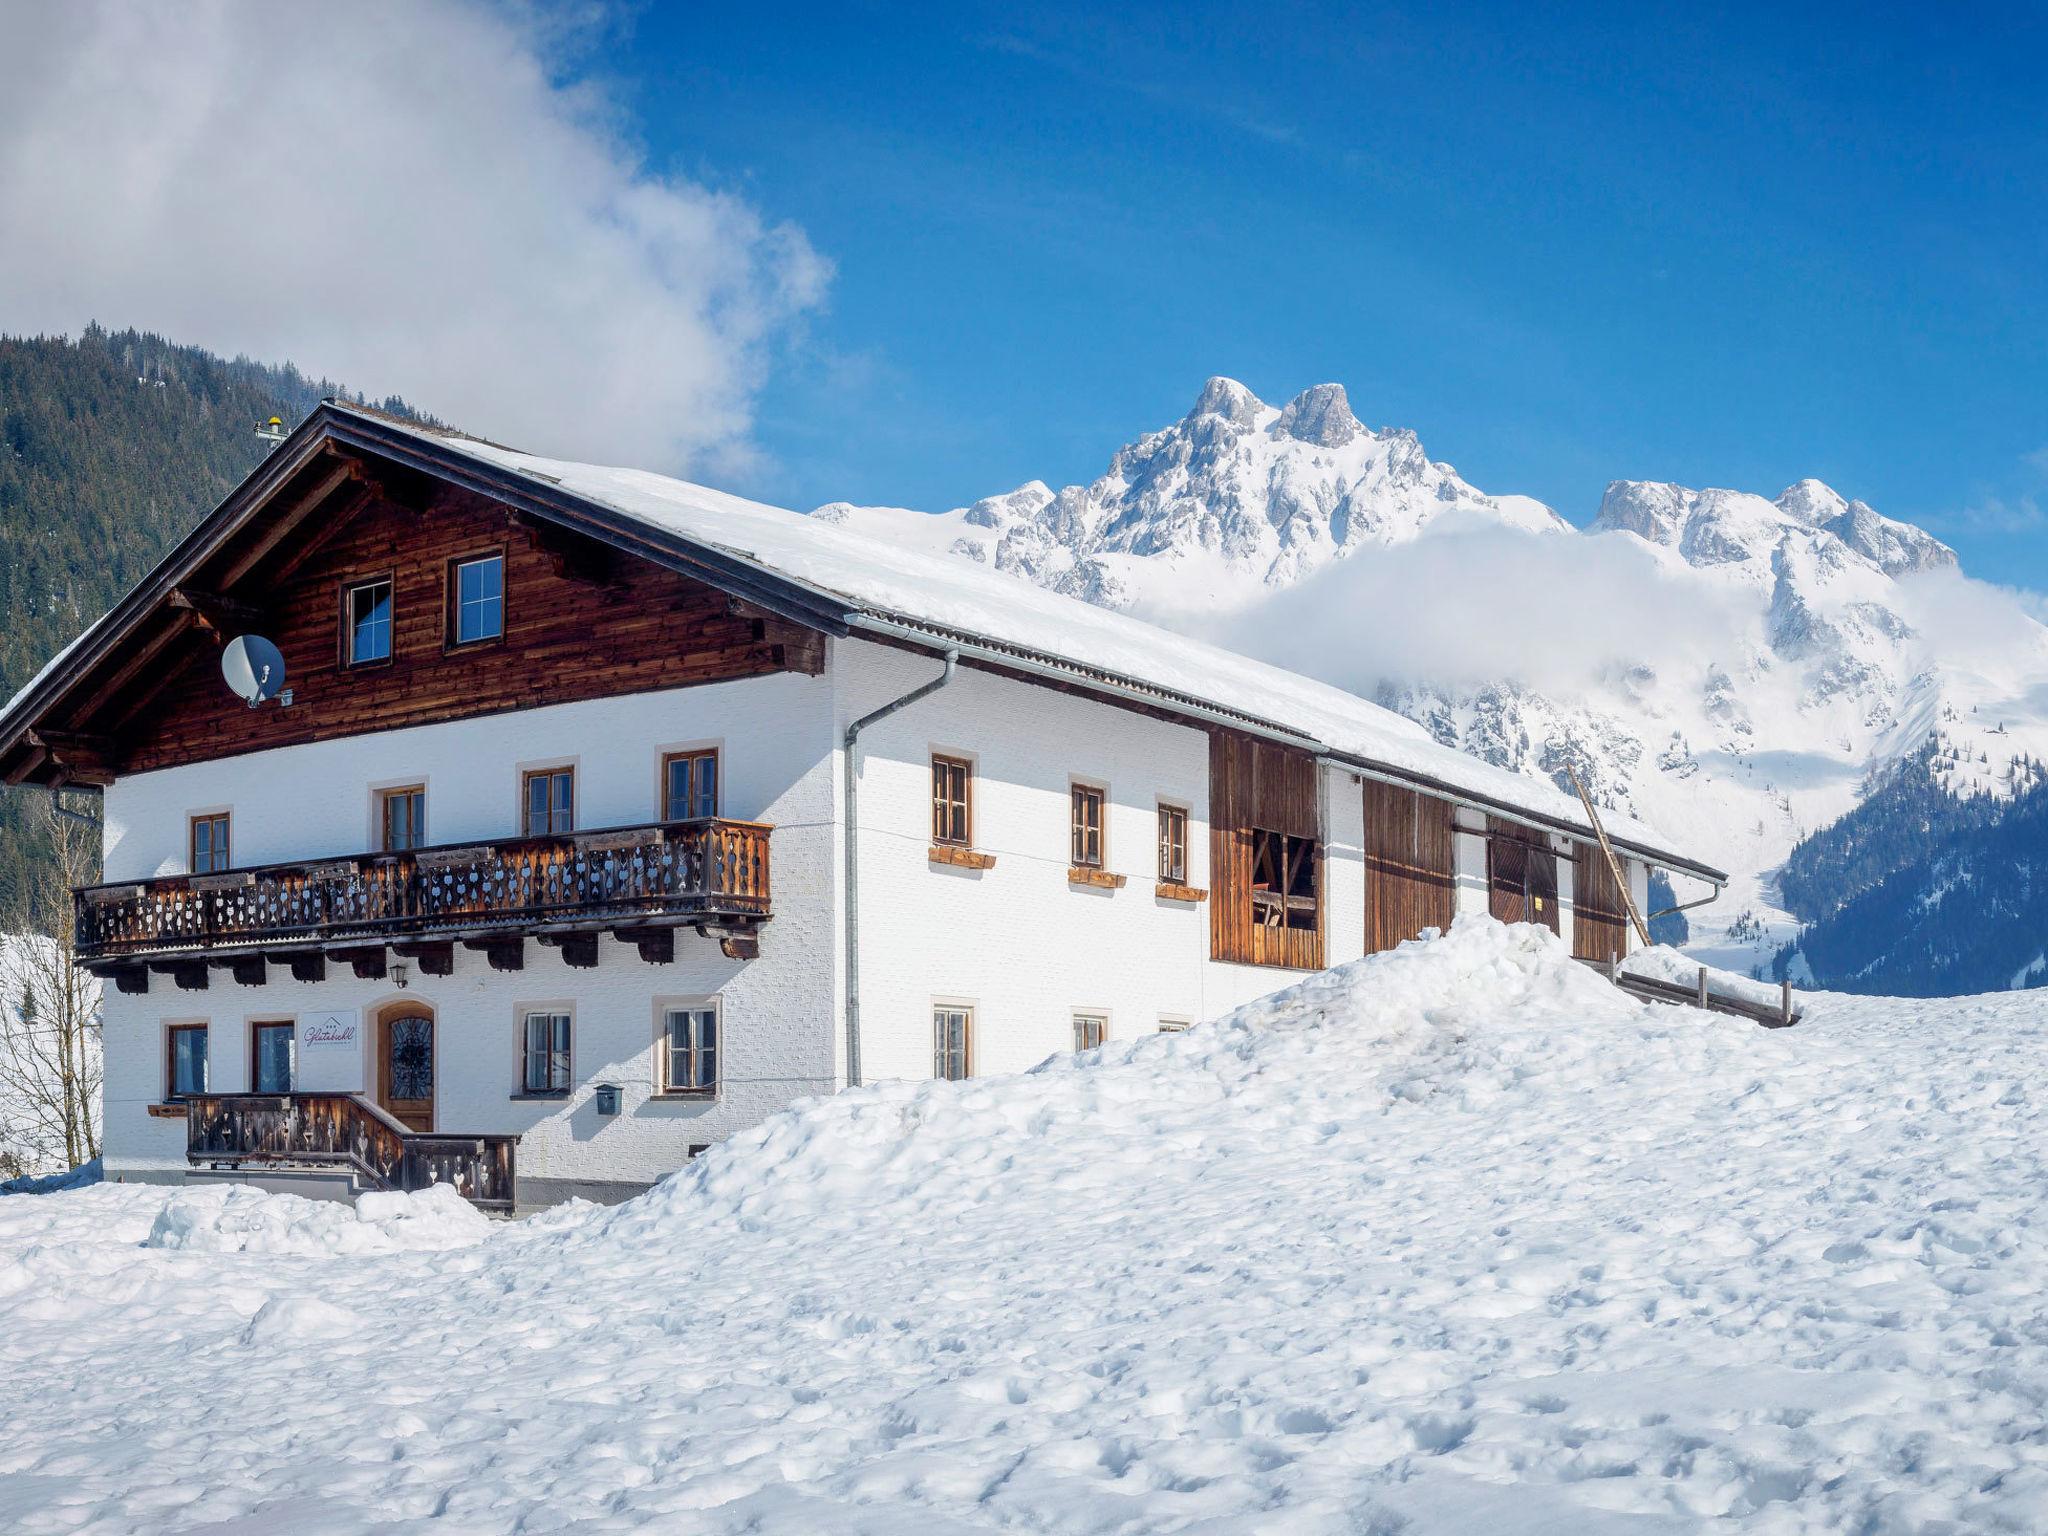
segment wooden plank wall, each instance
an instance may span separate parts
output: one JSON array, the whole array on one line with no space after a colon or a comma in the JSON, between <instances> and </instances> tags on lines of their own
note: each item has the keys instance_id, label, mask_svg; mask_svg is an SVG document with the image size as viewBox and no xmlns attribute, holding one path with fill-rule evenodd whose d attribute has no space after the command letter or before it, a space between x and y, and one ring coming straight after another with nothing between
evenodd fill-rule
<instances>
[{"instance_id":1,"label":"wooden plank wall","mask_svg":"<svg viewBox=\"0 0 2048 1536\"><path fill-rule=\"evenodd\" d=\"M1555 852L1531 840L1537 835L1509 821L1488 817L1489 908L1493 916L1503 922L1541 922L1555 933L1561 931L1560 906L1557 896L1557 862ZM1534 910L1537 897L1541 898L1541 912Z\"/></svg>"},{"instance_id":2,"label":"wooden plank wall","mask_svg":"<svg viewBox=\"0 0 2048 1536\"><path fill-rule=\"evenodd\" d=\"M168 673L117 735L124 771L139 771L318 740L523 708L822 666L822 636L784 621L737 615L723 593L658 566L551 530L529 531L502 508L454 488L440 488L420 511L406 508L375 489L339 527L296 530L278 556L287 562L309 539L320 542L284 580L265 588L262 567L231 596L261 606L258 622L283 651L294 704L249 710L229 693L219 674L219 642L195 627L164 659ZM499 549L505 554L504 638L497 642L454 650L446 644L448 562ZM341 666L342 592L353 582L388 574L395 580L392 660L359 670Z\"/></svg>"},{"instance_id":3,"label":"wooden plank wall","mask_svg":"<svg viewBox=\"0 0 2048 1536\"><path fill-rule=\"evenodd\" d=\"M1388 950L1430 928L1448 929L1455 914L1456 895L1454 807L1447 801L1416 791L1369 780L1364 782L1365 910L1365 953Z\"/></svg>"},{"instance_id":4,"label":"wooden plank wall","mask_svg":"<svg viewBox=\"0 0 2048 1536\"><path fill-rule=\"evenodd\" d=\"M1602 962L1628 953L1628 922L1617 884L1606 858L1596 843L1577 843L1574 867L1574 934L1571 947L1575 957Z\"/></svg>"},{"instance_id":5,"label":"wooden plank wall","mask_svg":"<svg viewBox=\"0 0 2048 1536\"><path fill-rule=\"evenodd\" d=\"M1212 957L1220 961L1318 970L1324 963L1323 928L1327 913L1326 868L1321 842L1318 770L1312 754L1232 731L1215 729L1210 736L1210 780ZM1316 840L1318 919L1315 929L1267 928L1252 921L1253 832L1260 829Z\"/></svg>"}]
</instances>

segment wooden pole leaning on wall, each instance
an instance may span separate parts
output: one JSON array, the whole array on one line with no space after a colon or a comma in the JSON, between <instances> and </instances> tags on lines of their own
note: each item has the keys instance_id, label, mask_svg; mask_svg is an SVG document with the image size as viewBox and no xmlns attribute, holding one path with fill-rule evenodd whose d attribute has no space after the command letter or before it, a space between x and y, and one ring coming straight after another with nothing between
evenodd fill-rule
<instances>
[{"instance_id":1,"label":"wooden pole leaning on wall","mask_svg":"<svg viewBox=\"0 0 2048 1536\"><path fill-rule=\"evenodd\" d=\"M1574 789L1587 812L1591 826L1616 886L1621 902L1634 930L1643 946L1648 947L1651 942L1646 925L1634 902L1627 878L1607 836L1598 814L1573 763L1566 761L1567 771Z\"/></svg>"}]
</instances>

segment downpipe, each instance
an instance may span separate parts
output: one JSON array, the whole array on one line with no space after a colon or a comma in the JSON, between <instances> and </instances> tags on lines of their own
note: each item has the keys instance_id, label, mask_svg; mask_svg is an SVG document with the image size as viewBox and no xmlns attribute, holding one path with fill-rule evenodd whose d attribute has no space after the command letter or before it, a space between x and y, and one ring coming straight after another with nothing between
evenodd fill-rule
<instances>
[{"instance_id":1,"label":"downpipe","mask_svg":"<svg viewBox=\"0 0 2048 1536\"><path fill-rule=\"evenodd\" d=\"M860 1037L859 940L858 790L860 775L859 738L863 730L951 684L956 676L959 651L946 650L941 675L849 724L844 735L844 776L845 946L844 963L846 994L845 1034L848 1088L862 1085Z\"/></svg>"}]
</instances>

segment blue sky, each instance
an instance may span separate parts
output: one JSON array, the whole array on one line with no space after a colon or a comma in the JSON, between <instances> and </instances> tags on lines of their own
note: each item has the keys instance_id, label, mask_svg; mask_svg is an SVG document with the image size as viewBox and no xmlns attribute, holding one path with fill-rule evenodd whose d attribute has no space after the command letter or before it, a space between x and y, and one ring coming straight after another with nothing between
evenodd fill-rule
<instances>
[{"instance_id":1,"label":"blue sky","mask_svg":"<svg viewBox=\"0 0 2048 1536\"><path fill-rule=\"evenodd\" d=\"M1406 425L1482 489L1535 494L1583 522L1610 478L1628 476L1774 491L1807 473L1950 537L1978 574L2048 587L2048 547L2033 498L2048 489L2043 379L2048 356L2048 119L2038 103L2048 38L2038 20L1984 10L1775 7L1721 17L1642 5L1548 17L1535 8L1180 6L1154 14L951 6L918 14L840 3L819 9L649 7L614 29L600 66L655 167L728 188L802 229L835 269L826 304L777 354L760 400L757 435L768 456L744 488L803 506L834 497L941 508L1039 476L1056 484L1095 476L1119 442L1182 414L1209 373L1231 373L1270 399L1334 378L1369 425Z\"/></svg>"}]
</instances>

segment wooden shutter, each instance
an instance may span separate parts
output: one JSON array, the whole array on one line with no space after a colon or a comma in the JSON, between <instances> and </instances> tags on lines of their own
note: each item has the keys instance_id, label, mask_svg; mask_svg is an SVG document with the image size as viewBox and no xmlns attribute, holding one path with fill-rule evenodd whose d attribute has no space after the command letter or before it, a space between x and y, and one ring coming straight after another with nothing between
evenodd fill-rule
<instances>
[{"instance_id":1,"label":"wooden shutter","mask_svg":"<svg viewBox=\"0 0 2048 1536\"><path fill-rule=\"evenodd\" d=\"M1411 790L1368 780L1364 786L1366 890L1365 952L1379 952L1416 937L1426 928L1448 929L1455 914L1456 894L1454 809L1449 802Z\"/></svg>"},{"instance_id":2,"label":"wooden shutter","mask_svg":"<svg viewBox=\"0 0 2048 1536\"><path fill-rule=\"evenodd\" d=\"M1572 951L1575 957L1601 962L1628 953L1628 922L1620 892L1604 854L1595 843L1582 842L1577 845L1574 869L1574 928Z\"/></svg>"}]
</instances>

